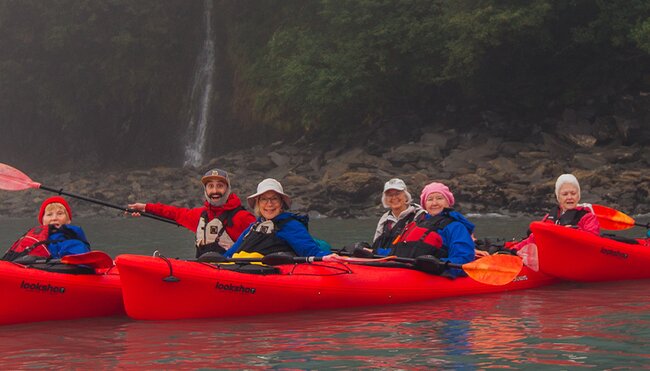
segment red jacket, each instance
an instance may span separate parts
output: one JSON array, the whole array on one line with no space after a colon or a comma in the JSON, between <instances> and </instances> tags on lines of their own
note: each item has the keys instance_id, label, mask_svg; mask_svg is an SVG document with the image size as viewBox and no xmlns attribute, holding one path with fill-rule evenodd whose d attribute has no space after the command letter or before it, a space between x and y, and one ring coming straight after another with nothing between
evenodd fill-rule
<instances>
[{"instance_id":1,"label":"red jacket","mask_svg":"<svg viewBox=\"0 0 650 371\"><path fill-rule=\"evenodd\" d=\"M208 222L222 214L223 212L234 209L242 205L238 195L231 193L224 205L217 207L211 205L206 201L203 207L193 208L185 208L162 204L158 203L154 204L146 204L146 212L160 216L174 221L188 229L196 233L200 218L203 212L207 210L208 214ZM232 223L226 223L226 231L233 240L238 239L242 232L252 223L256 221L255 216L246 210L241 210L232 217Z\"/></svg>"}]
</instances>

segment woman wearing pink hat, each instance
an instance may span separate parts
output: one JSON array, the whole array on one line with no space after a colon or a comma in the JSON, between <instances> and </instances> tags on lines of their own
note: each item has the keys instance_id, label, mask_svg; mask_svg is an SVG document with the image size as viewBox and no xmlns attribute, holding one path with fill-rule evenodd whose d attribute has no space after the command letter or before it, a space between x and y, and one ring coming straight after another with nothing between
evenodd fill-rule
<instances>
[{"instance_id":1,"label":"woman wearing pink hat","mask_svg":"<svg viewBox=\"0 0 650 371\"><path fill-rule=\"evenodd\" d=\"M252 254L263 256L273 253L286 253L297 256L327 256L329 252L322 250L320 246L309 233L300 216L286 211L291 207L291 198L284 193L282 185L276 179L268 178L258 184L257 192L247 198L249 206L254 209L258 219L246 229L232 246L223 255L227 257L248 257Z\"/></svg>"},{"instance_id":2,"label":"woman wearing pink hat","mask_svg":"<svg viewBox=\"0 0 650 371\"><path fill-rule=\"evenodd\" d=\"M423 220L414 222L408 225L392 253L400 256L413 258L424 255L432 255L444 262L450 262L456 264L463 264L473 261L475 256L474 242L471 236L475 226L461 214L451 209L455 202L454 196L446 185L436 182L432 182L423 188L420 198L421 204L429 214ZM440 272L444 276L454 277L465 274L460 269L448 269Z\"/></svg>"},{"instance_id":3,"label":"woman wearing pink hat","mask_svg":"<svg viewBox=\"0 0 650 371\"><path fill-rule=\"evenodd\" d=\"M589 205L579 205L580 197L580 186L576 177L571 174L563 174L556 179L555 189L555 193L558 205L551 210L542 220L544 222L551 222L559 225L570 226L574 226L578 229L597 235L601 234L598 220ZM515 245L513 250L520 250L526 245L535 243L534 235L531 233L528 237Z\"/></svg>"}]
</instances>

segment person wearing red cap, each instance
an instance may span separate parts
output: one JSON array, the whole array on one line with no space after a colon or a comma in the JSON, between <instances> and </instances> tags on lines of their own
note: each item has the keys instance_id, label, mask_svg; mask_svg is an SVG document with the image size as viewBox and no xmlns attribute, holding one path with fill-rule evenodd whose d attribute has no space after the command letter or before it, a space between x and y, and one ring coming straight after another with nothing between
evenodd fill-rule
<instances>
[{"instance_id":1,"label":"person wearing red cap","mask_svg":"<svg viewBox=\"0 0 650 371\"><path fill-rule=\"evenodd\" d=\"M232 246L246 228L256 220L255 216L243 207L239 198L235 193L231 192L231 185L228 173L221 169L216 168L206 172L201 179L203 187L205 202L203 207L193 208L178 207L159 203L135 203L127 205L129 209L150 213L174 221L195 233L196 258L208 252L214 252L223 253ZM140 214L134 212L134 217Z\"/></svg>"},{"instance_id":2,"label":"person wearing red cap","mask_svg":"<svg viewBox=\"0 0 650 371\"><path fill-rule=\"evenodd\" d=\"M38 219L40 225L29 230L17 241L12 246L5 254L1 260L13 261L24 256L31 256L57 259L64 256L89 252L90 246L84 232L80 227L72 225L72 211L66 200L58 195L47 199L42 203L39 210Z\"/></svg>"}]
</instances>

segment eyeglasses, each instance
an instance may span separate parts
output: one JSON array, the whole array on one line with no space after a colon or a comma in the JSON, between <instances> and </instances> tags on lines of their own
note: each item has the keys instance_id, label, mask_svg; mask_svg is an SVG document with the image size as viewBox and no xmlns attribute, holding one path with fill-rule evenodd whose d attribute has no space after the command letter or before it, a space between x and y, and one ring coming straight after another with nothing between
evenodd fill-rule
<instances>
[{"instance_id":1,"label":"eyeglasses","mask_svg":"<svg viewBox=\"0 0 650 371\"><path fill-rule=\"evenodd\" d=\"M257 201L261 204L274 203L280 203L281 199L278 197L269 197L271 198L260 197Z\"/></svg>"}]
</instances>

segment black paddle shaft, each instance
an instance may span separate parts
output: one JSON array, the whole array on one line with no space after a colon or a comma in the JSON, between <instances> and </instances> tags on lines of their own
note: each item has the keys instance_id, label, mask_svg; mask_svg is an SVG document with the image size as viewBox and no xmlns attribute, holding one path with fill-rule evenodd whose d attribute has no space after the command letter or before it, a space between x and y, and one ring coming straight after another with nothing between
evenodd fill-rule
<instances>
[{"instance_id":1,"label":"black paddle shaft","mask_svg":"<svg viewBox=\"0 0 650 371\"><path fill-rule=\"evenodd\" d=\"M132 213L137 212L142 216L179 226L181 226L174 221L152 214L146 212L142 212L137 210L125 208L120 206L103 201L63 191L63 189L59 189L51 188L40 184L40 189L46 190L48 191L82 200L93 203L112 208L126 212Z\"/></svg>"}]
</instances>

